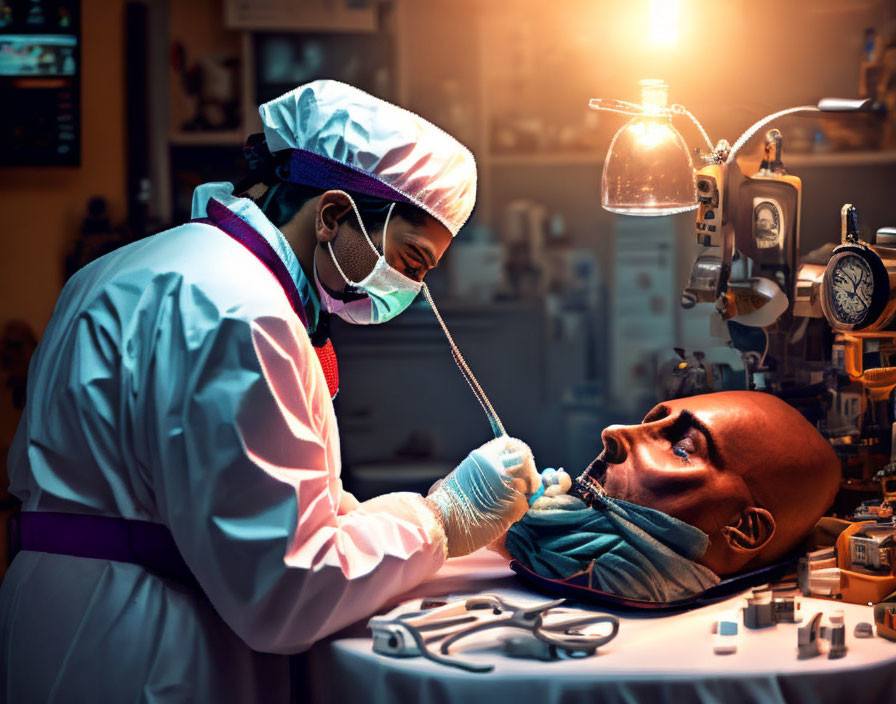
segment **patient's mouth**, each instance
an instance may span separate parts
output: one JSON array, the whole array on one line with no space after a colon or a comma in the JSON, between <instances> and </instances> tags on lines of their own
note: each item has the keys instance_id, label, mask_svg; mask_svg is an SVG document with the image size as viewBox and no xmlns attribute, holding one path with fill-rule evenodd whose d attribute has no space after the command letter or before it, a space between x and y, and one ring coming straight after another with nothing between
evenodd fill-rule
<instances>
[{"instance_id":1,"label":"patient's mouth","mask_svg":"<svg viewBox=\"0 0 896 704\"><path fill-rule=\"evenodd\" d=\"M606 493L602 485L602 481L606 476L608 465L601 454L588 466L582 474L573 481L573 485L569 493L581 499L590 505L593 498L604 495Z\"/></svg>"},{"instance_id":2,"label":"patient's mouth","mask_svg":"<svg viewBox=\"0 0 896 704\"><path fill-rule=\"evenodd\" d=\"M593 481L599 484L601 484L606 476L608 467L608 464L604 458L605 453L601 453L598 457L594 459L592 463L587 467L582 476L587 476Z\"/></svg>"}]
</instances>

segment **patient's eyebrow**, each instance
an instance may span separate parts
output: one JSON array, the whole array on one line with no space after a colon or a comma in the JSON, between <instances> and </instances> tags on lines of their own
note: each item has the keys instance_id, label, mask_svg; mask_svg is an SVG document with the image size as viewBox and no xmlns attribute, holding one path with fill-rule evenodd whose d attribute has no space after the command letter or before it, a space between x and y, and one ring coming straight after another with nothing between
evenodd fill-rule
<instances>
[{"instance_id":1,"label":"patient's eyebrow","mask_svg":"<svg viewBox=\"0 0 896 704\"><path fill-rule=\"evenodd\" d=\"M709 427L691 412L687 410L681 410L668 428L669 433L676 436L684 434L688 429L693 428L702 434L706 441L708 456L717 466L721 466L721 457ZM665 419L671 414L672 409L664 404L660 404L650 411L644 418L642 423L651 423Z\"/></svg>"},{"instance_id":2,"label":"patient's eyebrow","mask_svg":"<svg viewBox=\"0 0 896 704\"><path fill-rule=\"evenodd\" d=\"M684 430L688 428L692 428L703 434L706 442L710 459L719 466L721 465L721 459L712 434L707 425L688 410L682 410L675 422L676 427Z\"/></svg>"},{"instance_id":3,"label":"patient's eyebrow","mask_svg":"<svg viewBox=\"0 0 896 704\"><path fill-rule=\"evenodd\" d=\"M661 404L652 409L643 419L641 423L648 423L655 422L664 418L670 414L670 410L668 406Z\"/></svg>"}]
</instances>

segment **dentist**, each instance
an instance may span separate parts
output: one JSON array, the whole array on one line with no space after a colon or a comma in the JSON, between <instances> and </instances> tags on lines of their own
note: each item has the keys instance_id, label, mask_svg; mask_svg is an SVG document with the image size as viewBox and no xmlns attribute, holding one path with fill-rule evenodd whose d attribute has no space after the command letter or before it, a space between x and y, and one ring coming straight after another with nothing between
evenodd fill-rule
<instances>
[{"instance_id":1,"label":"dentist","mask_svg":"<svg viewBox=\"0 0 896 704\"><path fill-rule=\"evenodd\" d=\"M326 332L328 314L359 324L383 323L407 308L473 209L477 172L469 150L418 116L343 84L317 80L260 107L265 140L250 140L252 176L237 189L228 183L205 184L195 191L192 222L126 246L84 267L66 285L30 367L27 405L9 456L11 491L22 500L21 546L0 589L0 700L22 703L76 701L286 702L291 694L287 656L365 616L435 572L447 557L464 554L491 543L527 510L526 496L540 484L530 451L522 442L502 436L471 452L428 498L407 492L384 495L360 504L341 487L338 429L331 400L338 388L338 365Z\"/></svg>"}]
</instances>

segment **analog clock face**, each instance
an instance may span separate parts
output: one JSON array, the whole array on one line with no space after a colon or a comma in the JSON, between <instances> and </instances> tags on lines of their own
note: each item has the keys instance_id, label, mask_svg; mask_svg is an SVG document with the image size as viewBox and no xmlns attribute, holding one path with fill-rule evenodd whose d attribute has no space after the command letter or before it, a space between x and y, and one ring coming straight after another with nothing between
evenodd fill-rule
<instances>
[{"instance_id":1,"label":"analog clock face","mask_svg":"<svg viewBox=\"0 0 896 704\"><path fill-rule=\"evenodd\" d=\"M874 288L873 276L869 265L862 257L855 255L846 255L837 262L831 274L831 306L836 318L841 324L854 325L860 324L866 316L870 307Z\"/></svg>"}]
</instances>

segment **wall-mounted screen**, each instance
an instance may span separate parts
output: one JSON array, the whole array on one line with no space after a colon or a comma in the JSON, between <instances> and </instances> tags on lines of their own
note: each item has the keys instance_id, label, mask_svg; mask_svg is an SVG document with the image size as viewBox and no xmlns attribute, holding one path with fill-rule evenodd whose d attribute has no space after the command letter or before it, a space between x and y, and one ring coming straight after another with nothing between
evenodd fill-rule
<instances>
[{"instance_id":1,"label":"wall-mounted screen","mask_svg":"<svg viewBox=\"0 0 896 704\"><path fill-rule=\"evenodd\" d=\"M80 0L0 0L0 106L0 165L80 165Z\"/></svg>"}]
</instances>

